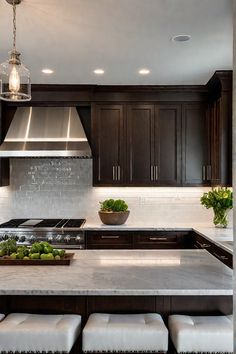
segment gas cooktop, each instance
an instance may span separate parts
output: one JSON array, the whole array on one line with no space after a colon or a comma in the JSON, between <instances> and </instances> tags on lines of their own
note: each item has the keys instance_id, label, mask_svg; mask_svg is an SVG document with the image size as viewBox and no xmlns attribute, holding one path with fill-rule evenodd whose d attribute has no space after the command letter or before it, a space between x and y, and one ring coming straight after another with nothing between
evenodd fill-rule
<instances>
[{"instance_id":1,"label":"gas cooktop","mask_svg":"<svg viewBox=\"0 0 236 354\"><path fill-rule=\"evenodd\" d=\"M68 228L66 229L75 228L80 228L84 224L86 220L84 219L13 219L0 225L0 228L9 229L30 228L44 228L57 229Z\"/></svg>"},{"instance_id":2,"label":"gas cooktop","mask_svg":"<svg viewBox=\"0 0 236 354\"><path fill-rule=\"evenodd\" d=\"M29 245L37 241L46 241L51 243L54 247L84 249L85 245L84 231L82 227L86 220L84 219L13 219L0 225L0 241L5 241L9 239L15 239L18 245Z\"/></svg>"}]
</instances>

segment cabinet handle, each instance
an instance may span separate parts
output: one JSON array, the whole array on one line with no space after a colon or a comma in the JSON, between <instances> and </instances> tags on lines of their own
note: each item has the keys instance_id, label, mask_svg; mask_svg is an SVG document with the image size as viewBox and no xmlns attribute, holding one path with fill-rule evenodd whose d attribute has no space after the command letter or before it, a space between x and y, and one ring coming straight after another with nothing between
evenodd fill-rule
<instances>
[{"instance_id":1,"label":"cabinet handle","mask_svg":"<svg viewBox=\"0 0 236 354\"><path fill-rule=\"evenodd\" d=\"M213 256L214 255L218 258L222 260L228 260L228 257L221 255L216 254L218 253L213 252Z\"/></svg>"},{"instance_id":2,"label":"cabinet handle","mask_svg":"<svg viewBox=\"0 0 236 354\"><path fill-rule=\"evenodd\" d=\"M204 248L210 248L211 246L212 245L208 244L203 243L203 244L198 241L195 242L201 247Z\"/></svg>"},{"instance_id":3,"label":"cabinet handle","mask_svg":"<svg viewBox=\"0 0 236 354\"><path fill-rule=\"evenodd\" d=\"M158 167L156 164L155 169L155 181L158 181Z\"/></svg>"},{"instance_id":4,"label":"cabinet handle","mask_svg":"<svg viewBox=\"0 0 236 354\"><path fill-rule=\"evenodd\" d=\"M121 237L119 236L101 236L101 239L118 239Z\"/></svg>"},{"instance_id":5,"label":"cabinet handle","mask_svg":"<svg viewBox=\"0 0 236 354\"><path fill-rule=\"evenodd\" d=\"M118 177L118 181L120 181L121 174L121 170L120 166L117 166L117 170L118 172L117 173Z\"/></svg>"},{"instance_id":6,"label":"cabinet handle","mask_svg":"<svg viewBox=\"0 0 236 354\"><path fill-rule=\"evenodd\" d=\"M116 168L114 165L112 168L113 177L113 181L117 180L116 179L116 175L115 170L116 172Z\"/></svg>"},{"instance_id":7,"label":"cabinet handle","mask_svg":"<svg viewBox=\"0 0 236 354\"><path fill-rule=\"evenodd\" d=\"M206 165L202 166L202 180L205 181L206 181L206 166L204 166Z\"/></svg>"},{"instance_id":8,"label":"cabinet handle","mask_svg":"<svg viewBox=\"0 0 236 354\"><path fill-rule=\"evenodd\" d=\"M161 241L162 240L166 241L169 239L166 237L149 237L149 240L152 241Z\"/></svg>"},{"instance_id":9,"label":"cabinet handle","mask_svg":"<svg viewBox=\"0 0 236 354\"><path fill-rule=\"evenodd\" d=\"M154 167L155 166L151 165L151 181L155 180L154 179Z\"/></svg>"}]
</instances>

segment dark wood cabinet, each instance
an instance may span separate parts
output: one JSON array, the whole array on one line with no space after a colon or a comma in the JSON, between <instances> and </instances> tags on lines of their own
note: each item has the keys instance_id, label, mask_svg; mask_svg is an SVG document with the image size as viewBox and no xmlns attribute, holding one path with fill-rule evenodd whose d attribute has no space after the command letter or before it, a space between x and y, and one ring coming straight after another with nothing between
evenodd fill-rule
<instances>
[{"instance_id":1,"label":"dark wood cabinet","mask_svg":"<svg viewBox=\"0 0 236 354\"><path fill-rule=\"evenodd\" d=\"M159 105L155 105L155 119L154 130L155 134L154 141L154 165L156 169L155 178L156 184L162 186L175 186L180 185L181 181L181 105L167 104L163 104Z\"/></svg>"},{"instance_id":2,"label":"dark wood cabinet","mask_svg":"<svg viewBox=\"0 0 236 354\"><path fill-rule=\"evenodd\" d=\"M209 143L209 150L210 178L212 186L217 185L232 185L232 72L226 71L217 71L208 83L209 97L208 113L207 115L209 130L209 135L208 139Z\"/></svg>"},{"instance_id":3,"label":"dark wood cabinet","mask_svg":"<svg viewBox=\"0 0 236 354\"><path fill-rule=\"evenodd\" d=\"M195 234L194 241L194 248L203 249L207 250L210 253L219 260L226 265L231 268L233 268L233 255L228 252L210 241L201 235Z\"/></svg>"},{"instance_id":4,"label":"dark wood cabinet","mask_svg":"<svg viewBox=\"0 0 236 354\"><path fill-rule=\"evenodd\" d=\"M166 103L161 105L147 104L96 105L94 112L93 135L95 141L94 148L94 185L120 185L143 186L174 186L181 185L181 104L172 104Z\"/></svg>"},{"instance_id":5,"label":"dark wood cabinet","mask_svg":"<svg viewBox=\"0 0 236 354\"><path fill-rule=\"evenodd\" d=\"M155 127L154 105L141 105L136 104L132 105L128 105L127 110L127 162L128 184L137 185L149 185L154 183L154 149Z\"/></svg>"},{"instance_id":6,"label":"dark wood cabinet","mask_svg":"<svg viewBox=\"0 0 236 354\"><path fill-rule=\"evenodd\" d=\"M182 181L183 185L205 185L209 184L208 169L208 150L206 108L205 104L194 103L192 104L183 104L182 125Z\"/></svg>"},{"instance_id":7,"label":"dark wood cabinet","mask_svg":"<svg viewBox=\"0 0 236 354\"><path fill-rule=\"evenodd\" d=\"M124 107L123 105L96 105L93 109L93 117L96 117L92 120L93 130L93 140L94 168L93 181L94 185L118 185L124 183L124 164L125 142L125 133L124 126L125 122Z\"/></svg>"},{"instance_id":8,"label":"dark wood cabinet","mask_svg":"<svg viewBox=\"0 0 236 354\"><path fill-rule=\"evenodd\" d=\"M192 239L191 232L187 231L142 231L144 230L136 231L123 231L100 230L96 231L87 231L85 236L86 240L86 248L89 249L175 249L192 248L193 243Z\"/></svg>"}]
</instances>

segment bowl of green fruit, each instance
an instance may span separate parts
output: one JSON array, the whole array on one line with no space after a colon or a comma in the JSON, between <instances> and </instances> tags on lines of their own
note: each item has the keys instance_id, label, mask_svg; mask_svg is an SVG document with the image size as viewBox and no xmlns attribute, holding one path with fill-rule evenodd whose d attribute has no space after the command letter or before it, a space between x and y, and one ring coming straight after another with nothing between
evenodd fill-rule
<instances>
[{"instance_id":1,"label":"bowl of green fruit","mask_svg":"<svg viewBox=\"0 0 236 354\"><path fill-rule=\"evenodd\" d=\"M7 239L9 240L0 242L0 265L36 265L69 265L74 253L67 253L62 249L53 248L48 242L35 242L29 247L24 245L18 246L15 239Z\"/></svg>"}]
</instances>

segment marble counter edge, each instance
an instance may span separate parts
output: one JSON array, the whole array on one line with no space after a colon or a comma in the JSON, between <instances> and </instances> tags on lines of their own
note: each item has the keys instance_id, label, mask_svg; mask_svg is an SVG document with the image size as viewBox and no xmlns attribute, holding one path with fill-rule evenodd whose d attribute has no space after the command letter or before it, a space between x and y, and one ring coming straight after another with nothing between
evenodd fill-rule
<instances>
[{"instance_id":1,"label":"marble counter edge","mask_svg":"<svg viewBox=\"0 0 236 354\"><path fill-rule=\"evenodd\" d=\"M22 289L8 290L6 289L4 290L0 289L0 295L7 296L13 295L36 296L41 296L39 295L48 296L110 296L233 296L233 290L223 289L220 290L216 289L186 289L188 290L176 289L171 290L169 289L161 289L157 290L153 289L150 290L146 289L137 289L133 290L121 289L118 290L114 289L85 290L68 290L64 289L58 290L26 290Z\"/></svg>"}]
</instances>

